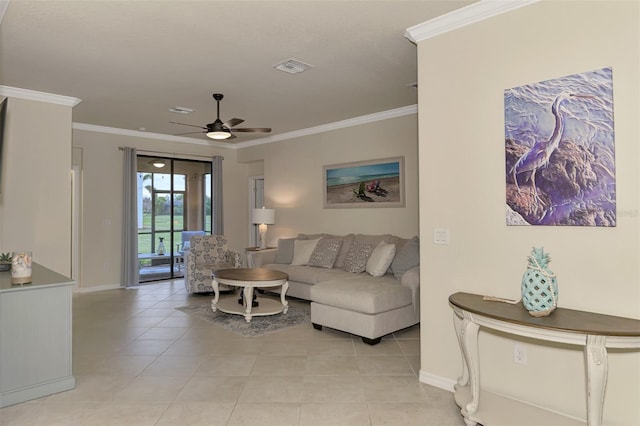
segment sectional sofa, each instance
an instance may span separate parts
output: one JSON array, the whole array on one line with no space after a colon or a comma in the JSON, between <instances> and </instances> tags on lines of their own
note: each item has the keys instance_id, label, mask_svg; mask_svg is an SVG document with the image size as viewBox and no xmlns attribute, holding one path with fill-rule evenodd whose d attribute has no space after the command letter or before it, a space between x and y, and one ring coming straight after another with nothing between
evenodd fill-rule
<instances>
[{"instance_id":1,"label":"sectional sofa","mask_svg":"<svg viewBox=\"0 0 640 426\"><path fill-rule=\"evenodd\" d=\"M419 320L419 237L405 239L388 234L376 235L351 234L342 236L323 234L300 234L297 238L279 239L277 250L258 251L250 254L252 266L278 270L289 274L289 288L287 295L311 301L311 320L315 328L319 330L324 326L360 336L365 343L376 344L385 335L416 324Z\"/></svg>"}]
</instances>

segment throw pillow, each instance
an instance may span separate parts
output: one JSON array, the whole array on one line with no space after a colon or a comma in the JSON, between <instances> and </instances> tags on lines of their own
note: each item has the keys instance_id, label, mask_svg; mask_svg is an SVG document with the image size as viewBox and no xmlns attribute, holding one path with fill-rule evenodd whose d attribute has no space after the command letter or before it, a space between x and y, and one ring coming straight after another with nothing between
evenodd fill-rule
<instances>
[{"instance_id":1,"label":"throw pillow","mask_svg":"<svg viewBox=\"0 0 640 426\"><path fill-rule=\"evenodd\" d=\"M295 238L288 239L278 239L278 247L275 259L275 263L280 264L289 264L293 261L294 248L294 244Z\"/></svg>"},{"instance_id":2,"label":"throw pillow","mask_svg":"<svg viewBox=\"0 0 640 426\"><path fill-rule=\"evenodd\" d=\"M393 244L382 241L375 247L368 260L366 266L366 272L375 277L379 277L384 275L391 264L394 258L396 250L395 245Z\"/></svg>"},{"instance_id":3,"label":"throw pillow","mask_svg":"<svg viewBox=\"0 0 640 426\"><path fill-rule=\"evenodd\" d=\"M308 264L311 255L316 246L320 239L313 240L294 240L294 251L292 260L291 265L304 265Z\"/></svg>"},{"instance_id":4,"label":"throw pillow","mask_svg":"<svg viewBox=\"0 0 640 426\"><path fill-rule=\"evenodd\" d=\"M343 240L342 246L335 261L334 268L344 268L344 261L348 252L349 248L354 240L356 235L352 234L349 234L344 236L334 238L339 238Z\"/></svg>"},{"instance_id":5,"label":"throw pillow","mask_svg":"<svg viewBox=\"0 0 640 426\"><path fill-rule=\"evenodd\" d=\"M396 279L401 279L402 275L408 270L420 264L419 247L419 238L416 236L409 240L400 248L391 265L392 271Z\"/></svg>"},{"instance_id":6,"label":"throw pillow","mask_svg":"<svg viewBox=\"0 0 640 426\"><path fill-rule=\"evenodd\" d=\"M332 268L336 260L343 242L341 239L334 239L324 238L319 241L310 257L308 264L310 266L326 268Z\"/></svg>"},{"instance_id":7,"label":"throw pillow","mask_svg":"<svg viewBox=\"0 0 640 426\"><path fill-rule=\"evenodd\" d=\"M368 258L375 247L373 244L369 244L361 241L354 241L351 245L344 261L344 269L349 272L360 273L365 271Z\"/></svg>"}]
</instances>

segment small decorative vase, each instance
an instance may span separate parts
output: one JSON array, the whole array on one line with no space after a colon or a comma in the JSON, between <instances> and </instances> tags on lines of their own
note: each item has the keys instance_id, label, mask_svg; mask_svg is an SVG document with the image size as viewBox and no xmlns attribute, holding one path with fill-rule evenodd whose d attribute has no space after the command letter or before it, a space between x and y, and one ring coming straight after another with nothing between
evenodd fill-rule
<instances>
[{"instance_id":1,"label":"small decorative vase","mask_svg":"<svg viewBox=\"0 0 640 426\"><path fill-rule=\"evenodd\" d=\"M544 248L533 248L528 258L528 267L522 278L521 288L523 305L528 310L530 315L537 317L547 316L556 309L558 298L558 287L556 277L552 271L548 269L548 265L551 259L548 253L544 253Z\"/></svg>"},{"instance_id":2,"label":"small decorative vase","mask_svg":"<svg viewBox=\"0 0 640 426\"><path fill-rule=\"evenodd\" d=\"M164 239L164 237L159 237L159 243L157 249L157 254L160 255L164 255L165 253L165 246L163 241Z\"/></svg>"},{"instance_id":3,"label":"small decorative vase","mask_svg":"<svg viewBox=\"0 0 640 426\"><path fill-rule=\"evenodd\" d=\"M32 253L28 251L24 252L14 252L12 256L11 279L11 284L24 284L32 282Z\"/></svg>"},{"instance_id":4,"label":"small decorative vase","mask_svg":"<svg viewBox=\"0 0 640 426\"><path fill-rule=\"evenodd\" d=\"M11 271L12 257L11 253L7 252L8 253L0 253L0 271Z\"/></svg>"}]
</instances>

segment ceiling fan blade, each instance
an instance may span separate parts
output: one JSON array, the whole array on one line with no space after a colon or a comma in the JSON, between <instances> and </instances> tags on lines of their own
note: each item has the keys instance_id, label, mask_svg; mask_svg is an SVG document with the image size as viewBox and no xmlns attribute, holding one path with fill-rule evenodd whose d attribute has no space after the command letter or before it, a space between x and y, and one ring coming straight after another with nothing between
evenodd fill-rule
<instances>
[{"instance_id":1,"label":"ceiling fan blade","mask_svg":"<svg viewBox=\"0 0 640 426\"><path fill-rule=\"evenodd\" d=\"M263 133L267 133L271 132L271 128L231 128L233 129L229 129L233 132L244 132Z\"/></svg>"},{"instance_id":2,"label":"ceiling fan blade","mask_svg":"<svg viewBox=\"0 0 640 426\"><path fill-rule=\"evenodd\" d=\"M224 126L228 128L236 126L239 124L240 124L245 121L245 120L237 118L233 118L223 123Z\"/></svg>"},{"instance_id":3,"label":"ceiling fan blade","mask_svg":"<svg viewBox=\"0 0 640 426\"><path fill-rule=\"evenodd\" d=\"M171 121L170 123L198 128L204 130L201 132L192 132L176 134L176 136L200 133L204 133L208 134L211 132L215 133L222 132L228 132L230 136L226 139L233 139L238 138L232 132L260 133L267 133L271 132L271 128L233 128L236 126L244 122L245 120L237 118L232 118L223 123L220 119L220 102L223 98L223 94L215 93L212 95L216 102L217 110L217 116L215 121L204 126L200 126L191 124Z\"/></svg>"},{"instance_id":4,"label":"ceiling fan blade","mask_svg":"<svg viewBox=\"0 0 640 426\"><path fill-rule=\"evenodd\" d=\"M202 134L207 133L204 131L199 131L195 132L189 132L185 133L173 134L174 136L178 136L194 134Z\"/></svg>"},{"instance_id":5,"label":"ceiling fan blade","mask_svg":"<svg viewBox=\"0 0 640 426\"><path fill-rule=\"evenodd\" d=\"M207 130L207 127L206 127L195 125L184 123L170 121L171 124L175 124L187 126L196 127L202 129Z\"/></svg>"}]
</instances>

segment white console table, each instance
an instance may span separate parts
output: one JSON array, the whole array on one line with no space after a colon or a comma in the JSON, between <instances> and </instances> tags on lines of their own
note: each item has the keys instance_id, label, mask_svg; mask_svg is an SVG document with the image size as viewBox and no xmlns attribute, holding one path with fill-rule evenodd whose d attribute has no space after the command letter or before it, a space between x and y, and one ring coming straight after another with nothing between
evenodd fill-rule
<instances>
[{"instance_id":1,"label":"white console table","mask_svg":"<svg viewBox=\"0 0 640 426\"><path fill-rule=\"evenodd\" d=\"M528 420L536 425L585 425L582 422L484 391L481 389L478 350L478 335L480 326L516 335L547 341L584 346L585 362L587 410L587 425L592 426L601 426L607 376L607 348L640 348L640 320L559 308L547 317L532 317L522 305L483 300L483 296L466 293L455 293L448 298L454 312L454 325L463 356L463 372L455 387L455 400L468 426L479 424L486 426L503 425L513 425L516 418L519 422Z\"/></svg>"},{"instance_id":2,"label":"white console table","mask_svg":"<svg viewBox=\"0 0 640 426\"><path fill-rule=\"evenodd\" d=\"M75 388L75 380L72 374L72 289L75 282L34 262L32 273L32 283L17 285L11 285L11 272L0 272L0 408L59 392Z\"/></svg>"}]
</instances>

